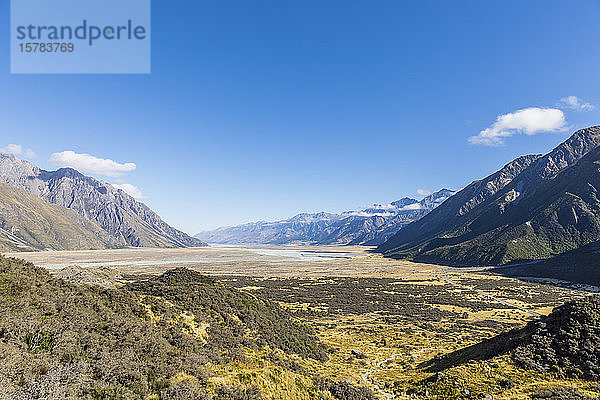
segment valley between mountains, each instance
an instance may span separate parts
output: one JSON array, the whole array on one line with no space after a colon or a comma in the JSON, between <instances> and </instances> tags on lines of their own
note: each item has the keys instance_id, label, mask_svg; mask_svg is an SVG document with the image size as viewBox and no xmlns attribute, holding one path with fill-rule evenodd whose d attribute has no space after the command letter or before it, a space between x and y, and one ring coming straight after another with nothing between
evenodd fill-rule
<instances>
[{"instance_id":1,"label":"valley between mountains","mask_svg":"<svg viewBox=\"0 0 600 400\"><path fill-rule=\"evenodd\" d=\"M0 333L0 399L233 399L237 400L280 399L600 399L600 290L600 126L580 130L545 155L525 155L459 190L443 189L419 200L409 198L338 213L302 213L282 221L252 223L189 235L169 225L147 206L109 184L67 168L48 172L11 155L0 155Z\"/></svg>"}]
</instances>

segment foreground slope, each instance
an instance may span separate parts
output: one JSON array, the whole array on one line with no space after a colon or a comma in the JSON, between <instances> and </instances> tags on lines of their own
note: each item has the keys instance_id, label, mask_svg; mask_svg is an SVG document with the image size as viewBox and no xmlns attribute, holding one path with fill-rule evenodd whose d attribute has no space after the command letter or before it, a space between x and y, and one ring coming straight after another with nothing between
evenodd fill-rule
<instances>
[{"instance_id":1,"label":"foreground slope","mask_svg":"<svg viewBox=\"0 0 600 400\"><path fill-rule=\"evenodd\" d=\"M600 296L589 296L582 299L569 302L554 309L551 314L543 317L539 320L530 322L524 327L507 331L485 341L431 360L422 366L432 372L441 371L445 369L472 361L489 359L504 354L510 354L514 362L522 368L543 372L551 372L560 377L581 378L596 381L600 381Z\"/></svg>"},{"instance_id":2,"label":"foreground slope","mask_svg":"<svg viewBox=\"0 0 600 400\"><path fill-rule=\"evenodd\" d=\"M125 245L125 241L120 241L110 235L95 223L80 216L74 211L54 204L48 204L38 197L23 190L0 183L0 251L11 251L60 250L100 249L111 248Z\"/></svg>"},{"instance_id":3,"label":"foreground slope","mask_svg":"<svg viewBox=\"0 0 600 400\"><path fill-rule=\"evenodd\" d=\"M24 189L48 202L72 209L83 217L95 222L118 241L124 241L127 245L139 247L182 247L201 246L205 244L170 226L148 207L130 196L123 191L91 177L85 176L71 168L65 168L54 171L44 171L30 163L6 154L0 154L0 181L12 186Z\"/></svg>"},{"instance_id":4,"label":"foreground slope","mask_svg":"<svg viewBox=\"0 0 600 400\"><path fill-rule=\"evenodd\" d=\"M600 225L599 203L597 191L600 187L599 167L600 157L600 126L578 131L546 156L525 156L515 160L493 175L469 185L428 215L403 229L378 248L388 256L454 265L498 265L520 260L533 260L551 257L588 244L597 239Z\"/></svg>"},{"instance_id":5,"label":"foreground slope","mask_svg":"<svg viewBox=\"0 0 600 400\"><path fill-rule=\"evenodd\" d=\"M599 396L600 364L600 300L597 295L565 303L554 309L551 314L530 322L526 326L508 331L468 347L439 356L422 363L419 367L435 373L417 383L409 394L434 399L466 399L479 398L581 400L590 400ZM520 386L530 387L527 397L518 390Z\"/></svg>"},{"instance_id":6,"label":"foreground slope","mask_svg":"<svg viewBox=\"0 0 600 400\"><path fill-rule=\"evenodd\" d=\"M304 243L327 245L337 244L346 245L377 245L382 243L404 226L422 217L453 195L454 191L443 189L426 197L420 201L409 198L404 198L386 205L374 205L360 211L349 211L338 214L327 213L301 214L289 219L275 222L257 222L198 233L196 237L210 243L241 244L247 243L258 244L281 244Z\"/></svg>"}]
</instances>

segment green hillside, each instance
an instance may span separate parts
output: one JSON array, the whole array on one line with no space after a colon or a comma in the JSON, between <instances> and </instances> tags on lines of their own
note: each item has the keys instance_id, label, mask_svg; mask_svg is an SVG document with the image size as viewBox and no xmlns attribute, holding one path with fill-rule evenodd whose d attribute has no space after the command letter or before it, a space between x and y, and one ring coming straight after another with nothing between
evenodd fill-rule
<instances>
[{"instance_id":1,"label":"green hillside","mask_svg":"<svg viewBox=\"0 0 600 400\"><path fill-rule=\"evenodd\" d=\"M598 360L600 356L600 296L588 296L557 307L547 316L531 321L527 325L504 332L475 344L425 361L418 366L431 374L418 382L410 392L418 398L426 398L439 400L454 399L524 399L573 400L590 400L598 398L600 371ZM529 386L529 393L517 393L515 389ZM473 392L486 393L477 397Z\"/></svg>"}]
</instances>

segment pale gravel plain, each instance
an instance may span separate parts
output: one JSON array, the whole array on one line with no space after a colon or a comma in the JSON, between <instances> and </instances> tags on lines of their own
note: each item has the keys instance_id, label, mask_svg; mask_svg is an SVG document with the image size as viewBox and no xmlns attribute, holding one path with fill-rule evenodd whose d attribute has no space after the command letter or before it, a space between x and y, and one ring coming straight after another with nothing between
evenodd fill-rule
<instances>
[{"instance_id":1,"label":"pale gravel plain","mask_svg":"<svg viewBox=\"0 0 600 400\"><path fill-rule=\"evenodd\" d=\"M377 254L369 252L369 248L361 247L317 246L257 246L244 248L240 247L218 247L175 249L133 248L110 250L60 251L6 253L5 256L21 258L48 269L57 269L72 265L84 267L110 267L124 273L148 273L157 274L176 267L185 267L212 275L242 275L268 277L273 276L283 277L356 276L384 277L406 276L408 268L418 274L421 270L433 270L434 266L387 259Z\"/></svg>"}]
</instances>

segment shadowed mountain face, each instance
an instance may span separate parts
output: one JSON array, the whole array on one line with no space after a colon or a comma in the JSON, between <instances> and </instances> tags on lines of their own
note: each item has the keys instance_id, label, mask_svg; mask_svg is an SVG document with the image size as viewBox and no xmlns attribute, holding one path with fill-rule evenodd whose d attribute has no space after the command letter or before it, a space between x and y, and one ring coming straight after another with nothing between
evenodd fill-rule
<instances>
[{"instance_id":1,"label":"shadowed mountain face","mask_svg":"<svg viewBox=\"0 0 600 400\"><path fill-rule=\"evenodd\" d=\"M324 213L308 214L301 214L286 220L274 222L257 222L199 233L196 237L205 241L214 243L237 244L251 243L260 244L281 244L304 243L327 245L333 244L354 245L376 245L382 243L404 226L422 217L450 197L454 192L446 189L442 189L420 201L408 198L404 198L387 205L374 205L359 211L350 211L339 214Z\"/></svg>"},{"instance_id":2,"label":"shadowed mountain face","mask_svg":"<svg viewBox=\"0 0 600 400\"><path fill-rule=\"evenodd\" d=\"M0 251L28 251L52 249L59 250L103 249L124 246L125 243L110 235L97 224L82 217L72 210L56 205L47 203L38 197L29 193L24 190L0 183Z\"/></svg>"},{"instance_id":3,"label":"shadowed mountain face","mask_svg":"<svg viewBox=\"0 0 600 400\"><path fill-rule=\"evenodd\" d=\"M95 222L119 242L129 246L144 247L176 247L203 246L204 243L166 224L160 217L144 204L137 201L123 191L91 177L85 176L72 168L65 168L54 171L45 171L27 162L6 154L0 154L0 181L12 186L26 190L51 204L56 204L73 210L82 217Z\"/></svg>"},{"instance_id":4,"label":"shadowed mountain face","mask_svg":"<svg viewBox=\"0 0 600 400\"><path fill-rule=\"evenodd\" d=\"M482 180L472 183L425 217L401 230L377 249L387 256L454 265L500 265L516 261L548 258L581 247L598 240L600 233L600 202L598 196L600 185L600 127L596 126L576 132L567 140L545 156L526 156L516 159L494 174Z\"/></svg>"}]
</instances>

